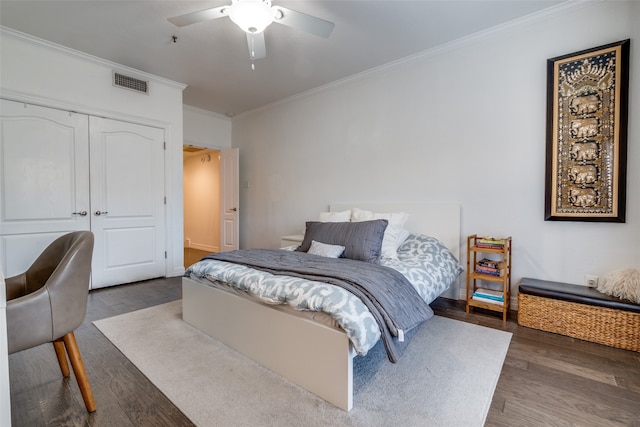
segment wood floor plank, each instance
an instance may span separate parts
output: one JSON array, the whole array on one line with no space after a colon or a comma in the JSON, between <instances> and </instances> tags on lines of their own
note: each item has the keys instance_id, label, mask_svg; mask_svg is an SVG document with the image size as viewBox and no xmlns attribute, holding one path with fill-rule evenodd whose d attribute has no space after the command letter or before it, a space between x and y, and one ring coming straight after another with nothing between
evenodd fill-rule
<instances>
[{"instance_id":1,"label":"wood floor plank","mask_svg":"<svg viewBox=\"0 0 640 427\"><path fill-rule=\"evenodd\" d=\"M528 343L523 340L513 342L510 349L513 357L553 369L579 376L610 385L617 385L617 380L611 368L603 358L583 354L570 351L560 351L556 347L539 343L535 344Z\"/></svg>"},{"instance_id":2,"label":"wood floor plank","mask_svg":"<svg viewBox=\"0 0 640 427\"><path fill-rule=\"evenodd\" d=\"M194 263L200 260L211 252L196 249L192 248L184 248L184 264L185 268Z\"/></svg>"},{"instance_id":3,"label":"wood floor plank","mask_svg":"<svg viewBox=\"0 0 640 427\"><path fill-rule=\"evenodd\" d=\"M531 369L524 371L505 366L496 390L496 395L505 399L505 405L503 413L514 420L516 426L521 421L529 418L537 420L543 425L558 425L559 420L568 425L605 426L628 426L638 420L638 396L630 396L614 387L606 386L599 387L588 380L568 374L564 375L541 368L537 369L535 363Z\"/></svg>"},{"instance_id":4,"label":"wood floor plank","mask_svg":"<svg viewBox=\"0 0 640 427\"><path fill-rule=\"evenodd\" d=\"M465 313L464 302L438 299L432 305L437 315L510 332L513 336L487 417L486 426L494 427L533 426L633 426L640 427L640 353L622 350L519 326L516 312L510 313L506 324L495 313L476 310L470 314ZM92 415L87 413L74 377L62 379L51 345L37 347L9 356L12 418L13 426L123 426L192 426L191 421L174 406L91 322L100 319L176 300L181 298L181 278L152 280L91 291L86 321L75 332L98 408Z\"/></svg>"}]
</instances>

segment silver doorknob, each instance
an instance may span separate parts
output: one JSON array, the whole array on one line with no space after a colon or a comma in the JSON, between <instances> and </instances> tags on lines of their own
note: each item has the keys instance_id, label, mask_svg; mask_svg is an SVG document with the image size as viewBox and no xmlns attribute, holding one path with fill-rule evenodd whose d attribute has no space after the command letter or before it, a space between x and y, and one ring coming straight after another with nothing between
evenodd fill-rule
<instances>
[{"instance_id":1,"label":"silver doorknob","mask_svg":"<svg viewBox=\"0 0 640 427\"><path fill-rule=\"evenodd\" d=\"M107 211L103 211L97 210L95 213L96 216L105 215L109 213Z\"/></svg>"},{"instance_id":2,"label":"silver doorknob","mask_svg":"<svg viewBox=\"0 0 640 427\"><path fill-rule=\"evenodd\" d=\"M87 211L85 210L78 212L73 212L72 215L76 215L85 216L87 215Z\"/></svg>"}]
</instances>

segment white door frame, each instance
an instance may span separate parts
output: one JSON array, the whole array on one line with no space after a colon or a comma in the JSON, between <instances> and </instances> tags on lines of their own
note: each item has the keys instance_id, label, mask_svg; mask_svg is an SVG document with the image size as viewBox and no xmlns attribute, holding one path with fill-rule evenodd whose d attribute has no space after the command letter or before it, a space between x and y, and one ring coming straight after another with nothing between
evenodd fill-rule
<instances>
[{"instance_id":1,"label":"white door frame","mask_svg":"<svg viewBox=\"0 0 640 427\"><path fill-rule=\"evenodd\" d=\"M219 204L219 241L217 246L219 251L227 251L239 249L239 149L227 149L206 147L193 143L187 145L217 152L219 156L218 168ZM204 249L196 247L198 249Z\"/></svg>"}]
</instances>

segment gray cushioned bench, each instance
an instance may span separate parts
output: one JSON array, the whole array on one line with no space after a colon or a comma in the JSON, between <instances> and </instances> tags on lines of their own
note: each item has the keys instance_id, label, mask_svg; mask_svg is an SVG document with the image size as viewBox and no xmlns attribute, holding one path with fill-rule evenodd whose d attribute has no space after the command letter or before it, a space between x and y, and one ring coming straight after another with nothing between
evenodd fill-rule
<instances>
[{"instance_id":1,"label":"gray cushioned bench","mask_svg":"<svg viewBox=\"0 0 640 427\"><path fill-rule=\"evenodd\" d=\"M592 288L564 283L528 278L523 278L520 283L518 297L518 321L520 325L629 350L640 351L640 305L603 294Z\"/></svg>"}]
</instances>

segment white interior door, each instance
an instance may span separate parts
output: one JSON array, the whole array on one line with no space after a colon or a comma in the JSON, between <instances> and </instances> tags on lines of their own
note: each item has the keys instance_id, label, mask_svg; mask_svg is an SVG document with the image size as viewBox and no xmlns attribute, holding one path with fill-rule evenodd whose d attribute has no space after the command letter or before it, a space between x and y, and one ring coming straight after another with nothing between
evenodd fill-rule
<instances>
[{"instance_id":1,"label":"white interior door","mask_svg":"<svg viewBox=\"0 0 640 427\"><path fill-rule=\"evenodd\" d=\"M221 210L220 251L238 250L239 246L239 149L220 150L220 173L221 199L220 208Z\"/></svg>"},{"instance_id":2,"label":"white interior door","mask_svg":"<svg viewBox=\"0 0 640 427\"><path fill-rule=\"evenodd\" d=\"M1 100L0 163L0 261L6 276L10 277L25 271L48 244L58 237L74 230L90 230L88 116L75 113L5 100Z\"/></svg>"},{"instance_id":3,"label":"white interior door","mask_svg":"<svg viewBox=\"0 0 640 427\"><path fill-rule=\"evenodd\" d=\"M164 276L166 260L164 169L164 130L156 128L90 116L91 226L95 236L94 259L92 274L92 287L96 288Z\"/></svg>"}]
</instances>

